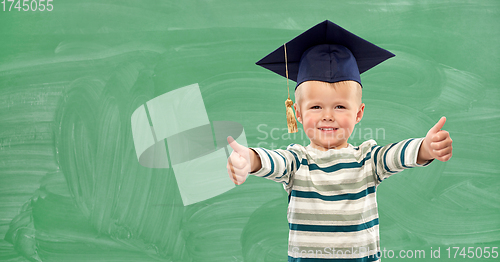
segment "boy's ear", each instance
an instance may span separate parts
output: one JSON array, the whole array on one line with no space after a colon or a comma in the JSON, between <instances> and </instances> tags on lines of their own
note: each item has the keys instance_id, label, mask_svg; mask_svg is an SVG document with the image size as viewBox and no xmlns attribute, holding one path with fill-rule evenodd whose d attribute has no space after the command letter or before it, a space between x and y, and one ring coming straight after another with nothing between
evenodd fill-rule
<instances>
[{"instance_id":1,"label":"boy's ear","mask_svg":"<svg viewBox=\"0 0 500 262\"><path fill-rule=\"evenodd\" d=\"M356 124L360 122L364 114L364 111L365 105L366 104L362 103L359 108L356 116Z\"/></svg>"},{"instance_id":2,"label":"boy's ear","mask_svg":"<svg viewBox=\"0 0 500 262\"><path fill-rule=\"evenodd\" d=\"M302 119L300 109L297 103L294 103L294 106L296 117L299 123L300 122L302 125Z\"/></svg>"}]
</instances>

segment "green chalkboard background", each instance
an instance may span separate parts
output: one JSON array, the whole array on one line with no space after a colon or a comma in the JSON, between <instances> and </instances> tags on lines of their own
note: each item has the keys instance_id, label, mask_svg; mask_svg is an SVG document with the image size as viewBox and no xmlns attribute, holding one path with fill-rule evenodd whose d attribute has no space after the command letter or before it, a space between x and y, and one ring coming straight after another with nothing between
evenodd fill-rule
<instances>
[{"instance_id":1,"label":"green chalkboard background","mask_svg":"<svg viewBox=\"0 0 500 262\"><path fill-rule=\"evenodd\" d=\"M287 135L285 118L286 80L253 64L265 55L313 25L328 19L364 38L395 53L396 57L363 74L365 115L350 143L355 145L374 137L382 145L412 137L421 137L443 114L448 120L445 126L454 140L454 156L448 163L436 162L427 167L407 170L384 181L378 188L381 247L390 250L426 250L426 258L418 261L456 261L464 258L448 259L447 247L484 248L500 247L500 177L499 166L500 94L499 84L500 1L370 0L362 1L290 0L202 0L162 1L53 0L53 11L19 11L7 1L0 13L0 261L286 261L288 230L286 215L287 195L280 184L252 176L243 184L208 200L184 206L172 170L145 168L138 163L131 131L130 117L133 111L147 101L177 88L198 83L210 121L233 121L243 125L249 146L283 147L291 143L308 144L303 134ZM430 252L440 248L441 259L430 258ZM376 129L386 131L377 135L367 132ZM470 262L484 259L466 258Z\"/></svg>"}]
</instances>

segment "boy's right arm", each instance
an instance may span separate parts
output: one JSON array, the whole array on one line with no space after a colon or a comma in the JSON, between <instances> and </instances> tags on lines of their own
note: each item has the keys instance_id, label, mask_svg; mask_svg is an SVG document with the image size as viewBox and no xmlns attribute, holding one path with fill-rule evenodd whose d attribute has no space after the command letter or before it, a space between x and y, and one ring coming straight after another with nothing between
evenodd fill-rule
<instances>
[{"instance_id":1,"label":"boy's right arm","mask_svg":"<svg viewBox=\"0 0 500 262\"><path fill-rule=\"evenodd\" d=\"M233 149L233 151L228 159L227 169L230 177L233 182L238 185L242 184L246 179L249 173L253 175L266 178L282 184L286 187L285 188L289 187L295 173L299 168L301 164L299 154L290 149L284 150L280 149L274 150L269 150L262 148L251 149L238 144L232 137L228 137L228 142Z\"/></svg>"}]
</instances>

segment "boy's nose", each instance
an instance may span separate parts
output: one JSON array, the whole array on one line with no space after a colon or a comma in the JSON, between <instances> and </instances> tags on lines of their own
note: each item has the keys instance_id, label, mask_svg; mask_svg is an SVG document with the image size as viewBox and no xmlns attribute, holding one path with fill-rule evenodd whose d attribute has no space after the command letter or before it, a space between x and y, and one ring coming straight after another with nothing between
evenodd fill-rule
<instances>
[{"instance_id":1,"label":"boy's nose","mask_svg":"<svg viewBox=\"0 0 500 262\"><path fill-rule=\"evenodd\" d=\"M334 121L334 118L332 113L327 111L327 113L326 111L323 115L323 121Z\"/></svg>"}]
</instances>

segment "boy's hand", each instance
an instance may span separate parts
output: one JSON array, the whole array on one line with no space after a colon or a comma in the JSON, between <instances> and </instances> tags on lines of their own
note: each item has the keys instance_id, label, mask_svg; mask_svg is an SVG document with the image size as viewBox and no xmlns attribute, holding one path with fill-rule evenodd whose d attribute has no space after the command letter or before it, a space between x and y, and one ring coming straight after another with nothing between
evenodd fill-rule
<instances>
[{"instance_id":1,"label":"boy's hand","mask_svg":"<svg viewBox=\"0 0 500 262\"><path fill-rule=\"evenodd\" d=\"M444 125L446 121L446 117L442 117L435 126L430 129L427 134L423 141L418 154L417 163L422 164L428 161L433 159L437 159L444 162L449 160L452 156L452 139L447 131L441 129Z\"/></svg>"},{"instance_id":2,"label":"boy's hand","mask_svg":"<svg viewBox=\"0 0 500 262\"><path fill-rule=\"evenodd\" d=\"M248 174L253 171L254 172L260 169L260 159L257 154L252 150L244 146L239 144L230 136L226 139L233 150L233 151L229 157L227 167L228 173L231 179L235 184L239 185L246 181Z\"/></svg>"}]
</instances>

